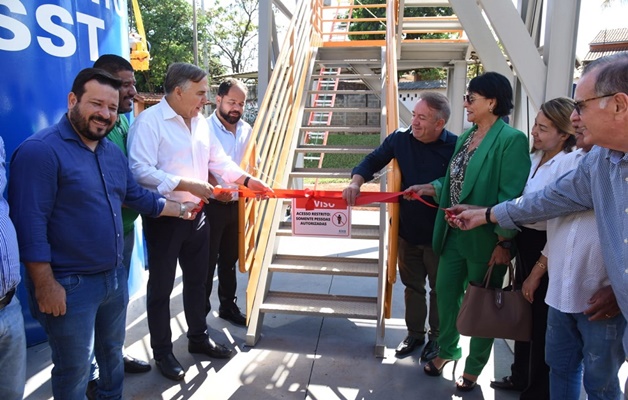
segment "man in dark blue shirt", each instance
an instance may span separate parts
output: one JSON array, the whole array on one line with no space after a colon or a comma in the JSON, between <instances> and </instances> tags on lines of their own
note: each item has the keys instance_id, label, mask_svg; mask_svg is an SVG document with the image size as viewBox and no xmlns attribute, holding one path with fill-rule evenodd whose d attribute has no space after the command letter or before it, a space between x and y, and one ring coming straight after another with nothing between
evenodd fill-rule
<instances>
[{"instance_id":1,"label":"man in dark blue shirt","mask_svg":"<svg viewBox=\"0 0 628 400\"><path fill-rule=\"evenodd\" d=\"M352 172L352 181L343 192L343 197L349 205L353 205L363 183L373 179L375 173L381 170L393 159L397 160L401 173L401 190L420 183L427 183L444 176L458 137L444 128L450 115L450 106L446 97L438 93L428 92L422 94L414 108L413 113L412 127L404 130L398 130L389 135L380 146L367 156ZM438 353L438 344L439 324L435 289L438 260L432 249L432 236L437 209L416 201L408 201L400 197L398 249L398 262L400 277L405 287L405 319L408 332L407 336L396 349L397 357L406 356L425 342L427 310L425 280L427 275L430 286L430 300L428 342L424 348L421 357L425 362L433 359ZM428 202L435 204L431 198L425 198Z\"/></svg>"},{"instance_id":2,"label":"man in dark blue shirt","mask_svg":"<svg viewBox=\"0 0 628 400\"><path fill-rule=\"evenodd\" d=\"M126 270L122 264L123 244L122 203L150 216L176 216L189 219L195 217L195 203L180 203L169 201L140 187L133 178L124 155L116 145L104 139L117 121L120 81L103 70L88 68L78 73L68 98L68 112L58 123L31 136L20 145L12 157L9 190L10 214L15 224L21 258L28 272L25 278L32 313L39 321L48 335L54 366L52 373L52 391L55 398L84 400L90 369L90 359L94 353L100 367L99 394L115 400L122 397L123 368L122 351L125 335L125 320L128 297Z\"/></svg>"}]
</instances>

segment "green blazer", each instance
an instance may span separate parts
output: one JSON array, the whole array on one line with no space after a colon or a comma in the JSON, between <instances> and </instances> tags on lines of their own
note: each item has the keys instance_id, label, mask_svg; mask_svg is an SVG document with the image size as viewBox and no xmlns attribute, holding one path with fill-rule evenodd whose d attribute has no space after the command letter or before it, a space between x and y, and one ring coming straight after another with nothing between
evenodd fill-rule
<instances>
[{"instance_id":1,"label":"green blazer","mask_svg":"<svg viewBox=\"0 0 628 400\"><path fill-rule=\"evenodd\" d=\"M520 196L526 183L531 166L528 139L524 133L506 124L502 119L498 119L490 129L470 160L466 171L459 203L489 207ZM498 240L497 235L507 238L513 238L517 231L502 228L495 224L488 224L468 231L461 231L459 237L465 244L460 248L464 256L475 262L487 262ZM444 219L444 210L438 210L433 238L433 249L437 254L441 254L450 227ZM442 208L450 207L450 169L448 168L445 177L432 182L436 190L436 200ZM463 144L475 127L472 127L460 136L456 144L454 155L458 153Z\"/></svg>"}]
</instances>

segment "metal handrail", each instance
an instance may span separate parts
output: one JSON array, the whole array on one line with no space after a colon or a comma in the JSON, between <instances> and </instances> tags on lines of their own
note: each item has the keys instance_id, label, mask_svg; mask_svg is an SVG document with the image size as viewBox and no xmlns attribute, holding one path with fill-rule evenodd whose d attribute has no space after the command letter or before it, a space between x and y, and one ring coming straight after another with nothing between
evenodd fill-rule
<instances>
[{"instance_id":1,"label":"metal handrail","mask_svg":"<svg viewBox=\"0 0 628 400\"><path fill-rule=\"evenodd\" d=\"M305 84L313 48L319 47L322 42L320 35L320 9L323 0L301 1L287 30L286 37L271 77L253 129L251 142L246 150L242 167L274 187L285 187L287 183L290 149L297 135L297 117ZM273 256L266 252L271 241L271 226L280 218L281 204L276 200L260 201L240 199L242 212L240 218L240 271L249 273L249 281L247 289L247 315L250 315L261 270L264 264L264 258ZM260 160L259 164L255 163L256 158Z\"/></svg>"}]
</instances>

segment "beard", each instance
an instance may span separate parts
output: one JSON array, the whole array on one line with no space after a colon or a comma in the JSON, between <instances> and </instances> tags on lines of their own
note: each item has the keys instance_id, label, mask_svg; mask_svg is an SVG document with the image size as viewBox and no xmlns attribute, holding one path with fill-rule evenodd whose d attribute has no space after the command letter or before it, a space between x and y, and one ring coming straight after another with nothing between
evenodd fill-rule
<instances>
[{"instance_id":1,"label":"beard","mask_svg":"<svg viewBox=\"0 0 628 400\"><path fill-rule=\"evenodd\" d=\"M106 137L113 128L115 124L115 120L103 118L95 115L87 117L81 114L78 102L72 108L68 114L69 119L78 134L89 140L98 141ZM90 129L89 123L91 120L102 122L107 124L107 127L99 127L94 130Z\"/></svg>"},{"instance_id":2,"label":"beard","mask_svg":"<svg viewBox=\"0 0 628 400\"><path fill-rule=\"evenodd\" d=\"M235 124L241 119L242 115L242 114L236 111L229 113L224 112L222 109L218 109L219 113L222 118L230 124Z\"/></svg>"}]
</instances>

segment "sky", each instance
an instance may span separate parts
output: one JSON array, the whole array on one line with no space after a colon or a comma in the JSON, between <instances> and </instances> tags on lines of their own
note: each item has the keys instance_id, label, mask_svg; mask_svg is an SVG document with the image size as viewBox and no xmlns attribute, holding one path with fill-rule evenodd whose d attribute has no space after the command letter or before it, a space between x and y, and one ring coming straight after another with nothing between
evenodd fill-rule
<instances>
[{"instance_id":1,"label":"sky","mask_svg":"<svg viewBox=\"0 0 628 400\"><path fill-rule=\"evenodd\" d=\"M610 8L602 9L601 4L601 0L582 0L578 33L578 39L576 51L577 56L581 58L585 56L588 51L588 45L601 29L624 28L628 28L628 1L623 1L616 0Z\"/></svg>"}]
</instances>

